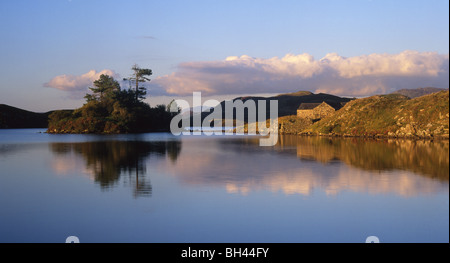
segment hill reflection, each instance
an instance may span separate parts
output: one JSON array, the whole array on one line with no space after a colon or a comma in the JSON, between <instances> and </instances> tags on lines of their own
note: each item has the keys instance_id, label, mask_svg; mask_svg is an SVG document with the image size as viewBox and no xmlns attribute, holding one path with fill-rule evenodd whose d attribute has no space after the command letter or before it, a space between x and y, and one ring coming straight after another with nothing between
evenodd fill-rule
<instances>
[{"instance_id":1,"label":"hill reflection","mask_svg":"<svg viewBox=\"0 0 450 263\"><path fill-rule=\"evenodd\" d=\"M94 142L72 143L50 143L50 150L56 155L52 164L54 170L60 174L82 168L84 173L89 174L93 181L99 184L102 189L109 189L118 183L121 176L127 175L125 184L133 187L134 197L143 196L151 196L152 190L152 186L146 172L146 159L153 155L161 157L167 156L171 161L175 162L181 150L181 142L177 141L156 142L134 141L98 141ZM85 164L78 164L76 157L82 156Z\"/></svg>"},{"instance_id":2,"label":"hill reflection","mask_svg":"<svg viewBox=\"0 0 450 263\"><path fill-rule=\"evenodd\" d=\"M373 194L395 194L407 197L448 191L449 173L449 141L371 140L291 136L280 136L278 144L273 147L260 147L258 137L226 137L192 137L183 139L183 150L181 154L181 141L161 141L157 142L135 141L122 141L71 143L51 143L50 148L55 155L52 161L52 168L58 175L72 172L88 174L102 189L108 189L122 182L132 188L135 196L151 196L152 188L146 168L148 158L157 157L151 163L160 174L173 176L182 184L192 187L204 186L209 187L220 187L230 193L246 194L258 190L266 190L288 194L310 195L317 189L329 195L335 195L345 191L361 192Z\"/></svg>"},{"instance_id":3,"label":"hill reflection","mask_svg":"<svg viewBox=\"0 0 450 263\"><path fill-rule=\"evenodd\" d=\"M159 164L160 171L171 174L185 184L223 187L227 192L245 194L258 190L267 190L289 194L311 195L314 190L320 190L332 196L344 191L363 192L373 194L395 194L407 197L444 191L448 191L448 171L449 167L448 154L448 141L427 142L423 141L374 141L349 139L288 136L280 136L278 145L271 147L260 147L258 138L204 140L200 139L183 142L184 152L175 164Z\"/></svg>"},{"instance_id":4,"label":"hill reflection","mask_svg":"<svg viewBox=\"0 0 450 263\"><path fill-rule=\"evenodd\" d=\"M401 170L410 171L425 176L449 182L449 140L428 141L422 140L417 141L409 140L384 140L362 139L351 138L347 139L317 137L287 136L281 136L279 141L275 148L280 150L296 147L296 153L297 157L303 160L312 160L326 164L335 160L341 161L351 166L370 171L378 171Z\"/></svg>"}]
</instances>

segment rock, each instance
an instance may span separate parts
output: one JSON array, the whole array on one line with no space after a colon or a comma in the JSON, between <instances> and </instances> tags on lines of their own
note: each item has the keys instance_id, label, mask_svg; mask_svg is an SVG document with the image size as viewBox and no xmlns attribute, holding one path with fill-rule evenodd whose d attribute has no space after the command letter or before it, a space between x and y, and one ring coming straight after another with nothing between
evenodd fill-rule
<instances>
[{"instance_id":1,"label":"rock","mask_svg":"<svg viewBox=\"0 0 450 263\"><path fill-rule=\"evenodd\" d=\"M404 129L404 131L406 134L410 134L414 132L414 131L411 125L409 124L408 123Z\"/></svg>"},{"instance_id":2,"label":"rock","mask_svg":"<svg viewBox=\"0 0 450 263\"><path fill-rule=\"evenodd\" d=\"M420 137L427 137L427 135L426 131L422 130L418 130L420 131L417 131L416 135Z\"/></svg>"}]
</instances>

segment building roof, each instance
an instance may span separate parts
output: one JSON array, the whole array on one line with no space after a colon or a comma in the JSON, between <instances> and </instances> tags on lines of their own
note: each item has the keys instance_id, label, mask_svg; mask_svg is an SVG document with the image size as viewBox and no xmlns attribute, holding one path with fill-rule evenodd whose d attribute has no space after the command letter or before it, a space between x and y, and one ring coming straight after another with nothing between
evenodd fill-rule
<instances>
[{"instance_id":1,"label":"building roof","mask_svg":"<svg viewBox=\"0 0 450 263\"><path fill-rule=\"evenodd\" d=\"M297 108L300 110L310 110L315 108L323 103L325 103L332 107L336 110L338 110L343 107L346 103L347 102L329 102L323 101L325 102L317 103L301 103L299 107Z\"/></svg>"},{"instance_id":2,"label":"building roof","mask_svg":"<svg viewBox=\"0 0 450 263\"><path fill-rule=\"evenodd\" d=\"M322 103L301 103L298 109L301 110L308 110L313 109L320 105Z\"/></svg>"}]
</instances>

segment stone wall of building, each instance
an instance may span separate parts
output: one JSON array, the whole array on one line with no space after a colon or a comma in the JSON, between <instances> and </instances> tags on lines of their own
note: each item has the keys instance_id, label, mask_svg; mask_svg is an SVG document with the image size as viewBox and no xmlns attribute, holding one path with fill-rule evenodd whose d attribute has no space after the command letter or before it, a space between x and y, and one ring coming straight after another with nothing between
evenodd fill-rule
<instances>
[{"instance_id":1,"label":"stone wall of building","mask_svg":"<svg viewBox=\"0 0 450 263\"><path fill-rule=\"evenodd\" d=\"M301 118L310 119L314 119L314 117L315 115L313 110L312 109L308 110L310 109L306 110L297 110L297 116Z\"/></svg>"},{"instance_id":2,"label":"stone wall of building","mask_svg":"<svg viewBox=\"0 0 450 263\"><path fill-rule=\"evenodd\" d=\"M314 118L317 119L321 119L329 116L335 112L335 109L329 105L325 103L320 104L320 105L313 109L314 113Z\"/></svg>"}]
</instances>

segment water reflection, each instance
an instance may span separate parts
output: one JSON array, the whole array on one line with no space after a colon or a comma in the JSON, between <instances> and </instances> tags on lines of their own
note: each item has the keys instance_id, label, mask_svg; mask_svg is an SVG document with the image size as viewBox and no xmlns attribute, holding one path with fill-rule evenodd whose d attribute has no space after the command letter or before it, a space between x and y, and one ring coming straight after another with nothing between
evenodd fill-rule
<instances>
[{"instance_id":1,"label":"water reflection","mask_svg":"<svg viewBox=\"0 0 450 263\"><path fill-rule=\"evenodd\" d=\"M329 195L334 195L344 191L361 192L375 194L383 194L392 193L407 197L444 191L448 191L448 172L449 168L448 151L448 141L382 141L290 136L280 136L279 143L273 147L259 147L259 140L254 138L234 139L202 140L203 139L189 141L184 144L185 154L181 155L175 165L160 164L160 169L178 178L186 185L222 186L230 193L248 194L249 192L263 189L288 194L310 195L316 190L320 190Z\"/></svg>"},{"instance_id":2,"label":"water reflection","mask_svg":"<svg viewBox=\"0 0 450 263\"><path fill-rule=\"evenodd\" d=\"M151 196L152 186L146 172L146 160L151 156L163 157L152 163L160 173L172 175L185 185L195 186L220 187L231 193L247 194L253 191L266 190L288 194L310 195L317 190L322 191L329 195L335 195L345 191L360 192L374 194L395 194L408 197L439 192L448 190L449 174L449 141L374 140L289 136L280 136L278 144L273 147L259 147L259 138L253 137L233 138L227 137L206 137L183 138L183 154L181 154L181 141L160 141L156 142L136 141L108 141L77 143L51 143L50 147L55 156L52 161L52 169L60 175L80 168L104 189L110 188L122 181L133 189L135 196Z\"/></svg>"},{"instance_id":3,"label":"water reflection","mask_svg":"<svg viewBox=\"0 0 450 263\"><path fill-rule=\"evenodd\" d=\"M326 164L336 160L341 161L351 166L359 168L368 171L384 171L401 170L410 171L425 176L449 182L449 140L443 140L434 141L424 140L384 140L362 139L351 138L347 139L315 137L291 136L281 136L279 141L275 148L281 150L295 148L297 157L303 160L312 160Z\"/></svg>"},{"instance_id":4,"label":"water reflection","mask_svg":"<svg viewBox=\"0 0 450 263\"><path fill-rule=\"evenodd\" d=\"M99 184L102 189L108 189L116 185L121 177L126 177L125 184L132 186L135 197L144 196L151 196L152 190L152 186L146 172L146 159L153 155L159 157L163 157L167 156L172 162L176 162L181 150L181 142L177 141L154 142L138 141L99 141L95 142L71 143L50 143L50 149L55 155L52 164L53 170L59 174L64 174L77 169L82 168L85 174L89 174L93 181ZM84 165L80 165L79 156L84 160Z\"/></svg>"}]
</instances>

